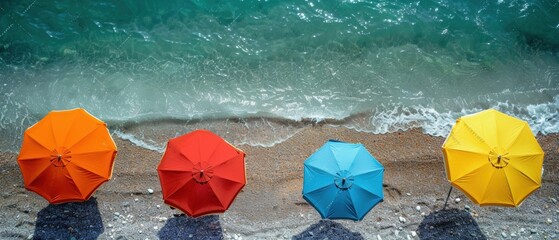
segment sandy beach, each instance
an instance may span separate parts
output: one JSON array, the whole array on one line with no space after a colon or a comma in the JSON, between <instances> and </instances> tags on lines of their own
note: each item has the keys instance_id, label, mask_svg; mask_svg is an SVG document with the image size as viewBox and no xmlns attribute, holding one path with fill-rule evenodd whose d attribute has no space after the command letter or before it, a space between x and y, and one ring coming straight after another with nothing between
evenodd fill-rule
<instances>
[{"instance_id":1,"label":"sandy beach","mask_svg":"<svg viewBox=\"0 0 559 240\"><path fill-rule=\"evenodd\" d=\"M131 239L135 240L216 239L233 240L330 239L411 240L418 239L545 239L559 240L559 0L527 1L315 1L154 1L120 0L73 1L0 0L0 240L40 239ZM447 177L442 146L458 119L492 109L528 123L545 154L541 185L519 207L480 207L458 189L452 189ZM382 189L385 198L359 220L326 220L302 196L305 161L330 139L361 144L385 167ZM241 165L235 171L220 170L217 163L196 165L198 182L213 187L217 176L230 187L217 193L213 203L229 204L224 196L238 194L225 213L191 218L165 204L157 170L168 140L198 129L209 130L246 153L246 185L239 193L232 186L231 176L242 178ZM541 151L523 139L514 143L515 150L527 150L538 163L532 170L521 171L533 162L513 159L522 155L501 146L507 133L530 135L526 128L516 127L513 121L493 111L477 122L459 133L467 134L467 141L457 136L451 140L461 147L451 154L464 157L478 146L462 144L471 141L500 143L480 151L485 168L478 167L475 174L461 174L477 166L467 163L452 169L475 195L488 199L503 193L518 201L539 185ZM97 187L111 168L97 164L99 154L112 157L114 147L99 123L76 114L45 118L50 112L70 110L79 107L105 124L118 149L111 179L99 186L88 201L52 205L37 193L26 190L17 159L24 139L33 141L27 156L26 180L62 193L71 188L76 195L90 196L85 187L61 186L70 176L78 185ZM358 174L339 169L339 177L329 182L355 193L362 179L373 183L366 162L351 165L363 172ZM337 211L346 199L324 200L330 189L321 188L317 197ZM48 146L50 162L36 164L40 146ZM35 134L24 136L25 131L43 119ZM79 172L100 181L74 180ZM61 173L66 175L61 181L44 180ZM501 187L504 175L515 187ZM169 196L184 196L172 185ZM368 208L354 207L358 219ZM174 171L169 184L179 185ZM36 178L48 166L54 171ZM204 192L185 187L187 194ZM77 168L66 172L66 164L72 164ZM493 132L495 139L482 139ZM311 184L322 184L316 177ZM39 139L56 143L54 147ZM81 125L91 121L91 128ZM91 142L100 143L93 150Z\"/></svg>"},{"instance_id":2,"label":"sandy beach","mask_svg":"<svg viewBox=\"0 0 559 240\"><path fill-rule=\"evenodd\" d=\"M130 142L115 137L118 150L113 178L99 188L88 202L51 205L38 195L24 189L16 153L0 152L0 239L293 239L559 239L559 209L557 201L559 197L559 135L536 136L545 153L543 185L518 208L484 207L475 206L460 190L453 190L447 208L442 210L450 186L446 179L441 148L445 138L426 135L419 130L382 134L365 133L325 124L316 124L304 128L287 140L270 147L257 147L242 144L237 146L246 152L247 184L226 213L193 219L183 216L163 203L156 167L163 154L136 146ZM321 220L319 215L301 196L303 177L303 161L329 139L362 143L385 167L384 189L385 199L378 205L360 222L338 220L334 221ZM239 139L225 139L234 143Z\"/></svg>"}]
</instances>

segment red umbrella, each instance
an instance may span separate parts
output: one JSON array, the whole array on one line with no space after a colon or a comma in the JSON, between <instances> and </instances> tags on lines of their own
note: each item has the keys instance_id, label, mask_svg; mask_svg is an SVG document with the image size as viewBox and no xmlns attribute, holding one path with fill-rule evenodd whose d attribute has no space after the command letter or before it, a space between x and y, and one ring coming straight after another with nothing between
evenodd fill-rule
<instances>
[{"instance_id":1,"label":"red umbrella","mask_svg":"<svg viewBox=\"0 0 559 240\"><path fill-rule=\"evenodd\" d=\"M181 210L191 217L196 217L212 213L220 213L227 210L237 195L246 183L244 157L246 153L236 148L212 132L205 130L197 130L170 140L158 167L158 171L164 200L166 204Z\"/></svg>"}]
</instances>

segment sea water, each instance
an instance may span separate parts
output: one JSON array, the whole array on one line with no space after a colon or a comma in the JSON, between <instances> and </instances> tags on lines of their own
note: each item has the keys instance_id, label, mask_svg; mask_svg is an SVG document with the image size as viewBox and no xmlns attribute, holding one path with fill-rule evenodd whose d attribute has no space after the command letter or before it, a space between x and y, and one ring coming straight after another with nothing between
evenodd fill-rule
<instances>
[{"instance_id":1,"label":"sea water","mask_svg":"<svg viewBox=\"0 0 559 240\"><path fill-rule=\"evenodd\" d=\"M274 0L231 1L84 0L2 0L0 6L0 150L18 151L23 131L52 110L81 107L108 123L113 134L147 148L161 151L169 135L178 135L195 128L215 129L227 137L241 136L240 143L270 146L317 122L375 133L385 133L415 128L436 136L446 136L458 117L489 108L494 108L527 121L535 133L547 134L559 132L559 5L558 1L516 0L476 1L472 0L405 1L313 0L288 1Z\"/></svg>"}]
</instances>

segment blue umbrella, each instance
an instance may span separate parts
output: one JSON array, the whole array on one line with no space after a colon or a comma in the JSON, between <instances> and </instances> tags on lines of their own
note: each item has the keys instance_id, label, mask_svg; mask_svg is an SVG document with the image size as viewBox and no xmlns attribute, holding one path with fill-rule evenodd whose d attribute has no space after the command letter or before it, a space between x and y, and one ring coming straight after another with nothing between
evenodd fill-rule
<instances>
[{"instance_id":1,"label":"blue umbrella","mask_svg":"<svg viewBox=\"0 0 559 240\"><path fill-rule=\"evenodd\" d=\"M303 198L308 202L320 213L322 218L331 219L341 219L362 220L365 215L377 204L383 200L383 191L382 187L384 168L367 150L362 144L356 144L330 140L307 159L304 164Z\"/></svg>"}]
</instances>

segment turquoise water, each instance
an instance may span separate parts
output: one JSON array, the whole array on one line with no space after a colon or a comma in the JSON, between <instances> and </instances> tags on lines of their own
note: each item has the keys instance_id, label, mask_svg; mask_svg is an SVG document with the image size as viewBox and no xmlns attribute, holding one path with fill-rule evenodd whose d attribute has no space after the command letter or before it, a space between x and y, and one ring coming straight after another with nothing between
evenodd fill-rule
<instances>
[{"instance_id":1,"label":"turquoise water","mask_svg":"<svg viewBox=\"0 0 559 240\"><path fill-rule=\"evenodd\" d=\"M158 121L188 124L196 121L195 127L212 127L201 123L218 119L242 124L247 128L270 128L265 139L252 135L250 144L268 143L290 135L307 122L324 121L334 125L377 133L383 133L419 127L426 133L445 137L457 117L488 108L495 108L528 121L535 133L558 133L559 126L559 3L555 1L348 1L133 1L87 1L5 0L0 2L0 116L1 150L18 150L24 130L51 110L81 107L107 122L118 136L144 143L164 144L145 136L145 130L126 132L133 125L151 126ZM278 135L277 128L285 129Z\"/></svg>"}]
</instances>

